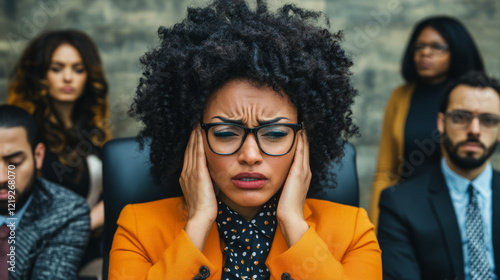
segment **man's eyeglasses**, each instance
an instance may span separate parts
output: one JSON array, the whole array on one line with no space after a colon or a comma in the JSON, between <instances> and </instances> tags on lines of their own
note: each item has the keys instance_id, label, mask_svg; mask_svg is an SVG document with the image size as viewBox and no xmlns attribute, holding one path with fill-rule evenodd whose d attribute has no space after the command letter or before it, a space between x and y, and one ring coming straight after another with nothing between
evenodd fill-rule
<instances>
[{"instance_id":1,"label":"man's eyeglasses","mask_svg":"<svg viewBox=\"0 0 500 280\"><path fill-rule=\"evenodd\" d=\"M415 53L423 51L426 47L429 47L432 54L442 54L449 50L449 46L445 44L435 43L425 44L427 43L416 43L413 47L413 52Z\"/></svg>"},{"instance_id":2,"label":"man's eyeglasses","mask_svg":"<svg viewBox=\"0 0 500 280\"><path fill-rule=\"evenodd\" d=\"M236 153L242 146L248 134L253 132L258 146L263 153L273 156L279 156L287 154L292 149L297 132L302 128L302 124L296 124L280 123L268 124L252 128L248 128L241 125L230 123L206 123L201 125L202 129L206 132L207 141L210 148L214 153L221 155L230 155Z\"/></svg>"},{"instance_id":3,"label":"man's eyeglasses","mask_svg":"<svg viewBox=\"0 0 500 280\"><path fill-rule=\"evenodd\" d=\"M469 111L461 110L453 110L455 111L446 112L445 115L447 120L449 120L450 124L458 128L464 128L469 127L473 119L477 117L479 119L480 125L484 128L492 129L498 127L500 120L500 116L492 114L487 113L479 114L475 114Z\"/></svg>"}]
</instances>

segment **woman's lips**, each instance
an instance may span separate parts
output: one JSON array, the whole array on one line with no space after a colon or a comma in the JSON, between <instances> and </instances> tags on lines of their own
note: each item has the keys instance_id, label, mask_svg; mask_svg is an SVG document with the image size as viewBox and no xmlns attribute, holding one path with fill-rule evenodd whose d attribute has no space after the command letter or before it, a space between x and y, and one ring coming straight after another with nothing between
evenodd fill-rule
<instances>
[{"instance_id":1,"label":"woman's lips","mask_svg":"<svg viewBox=\"0 0 500 280\"><path fill-rule=\"evenodd\" d=\"M432 63L428 62L419 62L417 65L419 69L427 69L432 67Z\"/></svg>"},{"instance_id":2,"label":"woman's lips","mask_svg":"<svg viewBox=\"0 0 500 280\"><path fill-rule=\"evenodd\" d=\"M252 172L243 172L238 174L232 178L232 181L237 187L245 189L258 189L264 187L268 180L266 176L260 173Z\"/></svg>"},{"instance_id":3,"label":"woman's lips","mask_svg":"<svg viewBox=\"0 0 500 280\"><path fill-rule=\"evenodd\" d=\"M74 88L70 87L65 87L60 90L65 93L70 93L74 91Z\"/></svg>"}]
</instances>

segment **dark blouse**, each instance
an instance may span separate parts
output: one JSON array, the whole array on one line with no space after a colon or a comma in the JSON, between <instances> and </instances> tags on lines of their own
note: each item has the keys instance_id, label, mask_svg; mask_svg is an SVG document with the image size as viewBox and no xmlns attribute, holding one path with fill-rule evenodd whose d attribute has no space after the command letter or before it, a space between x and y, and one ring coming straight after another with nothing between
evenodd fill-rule
<instances>
[{"instance_id":1,"label":"dark blouse","mask_svg":"<svg viewBox=\"0 0 500 280\"><path fill-rule=\"evenodd\" d=\"M93 154L100 158L101 158L101 148L92 145L91 150L89 151L84 151L78 154L78 158L73 162L68 162L64 164L59 160L58 155L50 151L46 143L46 150L42 170L42 177L67 188L78 194L84 198L87 198L90 190L90 179L89 168L87 162L87 156ZM47 141L40 140L44 143Z\"/></svg>"},{"instance_id":2,"label":"dark blouse","mask_svg":"<svg viewBox=\"0 0 500 280\"><path fill-rule=\"evenodd\" d=\"M439 133L437 129L437 115L439 111L439 107L443 92L449 82L447 81L433 85L419 83L416 86L412 96L405 127L404 144L404 159L403 170L401 170L402 178L405 179L423 174L439 166L441 156L439 138Z\"/></svg>"},{"instance_id":3,"label":"dark blouse","mask_svg":"<svg viewBox=\"0 0 500 280\"><path fill-rule=\"evenodd\" d=\"M222 274L221 280L244 279L252 280L269 279L270 273L265 264L277 226L276 210L279 194L276 194L264 205L251 221L247 221L237 213L233 211L226 205L222 201L218 200L218 214L216 220L220 236L225 245L223 252L226 258Z\"/></svg>"},{"instance_id":4,"label":"dark blouse","mask_svg":"<svg viewBox=\"0 0 500 280\"><path fill-rule=\"evenodd\" d=\"M86 199L89 197L89 192L91 188L91 179L87 162L87 157L92 154L101 159L101 149L91 144L91 150L82 150L77 159L73 164L69 162L64 164L59 161L58 155L50 151L46 144L46 150L42 170L42 177L48 180L56 183L76 193ZM89 262L103 255L102 248L103 235L99 233L97 235L91 236L84 255L81 262L80 267L84 266ZM47 142L42 140L45 143Z\"/></svg>"},{"instance_id":5,"label":"dark blouse","mask_svg":"<svg viewBox=\"0 0 500 280\"><path fill-rule=\"evenodd\" d=\"M90 186L90 177L86 158L82 158L78 165L64 164L59 161L58 156L47 148L42 169L42 177L67 188L71 190L84 198L86 198L88 194ZM78 176L78 166L81 166L82 170Z\"/></svg>"}]
</instances>

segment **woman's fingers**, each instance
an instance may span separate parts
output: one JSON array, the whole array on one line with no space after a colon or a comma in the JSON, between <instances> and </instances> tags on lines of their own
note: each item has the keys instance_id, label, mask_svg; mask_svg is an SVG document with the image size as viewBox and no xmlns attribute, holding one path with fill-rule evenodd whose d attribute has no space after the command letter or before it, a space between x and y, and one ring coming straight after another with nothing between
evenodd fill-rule
<instances>
[{"instance_id":1,"label":"woman's fingers","mask_svg":"<svg viewBox=\"0 0 500 280\"><path fill-rule=\"evenodd\" d=\"M206 158L203 143L200 126L199 128L199 125L196 129L197 133L196 134L196 140L197 138L196 145L196 151L197 151L196 155L197 163L197 167L204 171L208 171L206 165Z\"/></svg>"},{"instance_id":2,"label":"woman's fingers","mask_svg":"<svg viewBox=\"0 0 500 280\"><path fill-rule=\"evenodd\" d=\"M309 151L307 144L307 140L303 131L301 131L298 135L296 151L295 152L294 161L290 170L284 186L281 200L280 198L281 209L286 209L288 213L279 213L287 215L288 214L299 213L303 211L303 206L310 182Z\"/></svg>"},{"instance_id":3,"label":"woman's fingers","mask_svg":"<svg viewBox=\"0 0 500 280\"><path fill-rule=\"evenodd\" d=\"M186 149L184 155L183 167L181 173L181 175L179 179L180 185L185 197L189 195L188 191L185 187L189 184L188 182L190 178L189 178L192 173L192 164L193 152L192 152L195 139L196 139L196 134L195 130L193 130L190 135Z\"/></svg>"},{"instance_id":4,"label":"woman's fingers","mask_svg":"<svg viewBox=\"0 0 500 280\"><path fill-rule=\"evenodd\" d=\"M193 143L195 139L196 135L196 130L192 130L190 135L187 146L185 151L184 158L183 167L183 171L187 169L188 168L190 163L191 163L190 159L192 158L192 149Z\"/></svg>"},{"instance_id":5,"label":"woman's fingers","mask_svg":"<svg viewBox=\"0 0 500 280\"><path fill-rule=\"evenodd\" d=\"M205 241L215 220L217 212L217 204L206 162L202 136L199 124L192 132L185 153L185 161L181 177L181 185L183 185L184 196L188 209L188 216L184 230L191 240L201 252L204 247Z\"/></svg>"},{"instance_id":6,"label":"woman's fingers","mask_svg":"<svg viewBox=\"0 0 500 280\"><path fill-rule=\"evenodd\" d=\"M277 213L277 217L284 237L288 245L291 246L296 243L308 228L308 226L304 219L304 215L303 210L306 197L310 182L309 152L307 139L303 130L298 133L297 145L294 160L284 186L278 206Z\"/></svg>"},{"instance_id":7,"label":"woman's fingers","mask_svg":"<svg viewBox=\"0 0 500 280\"><path fill-rule=\"evenodd\" d=\"M200 215L205 216L215 217L216 213L216 200L209 172L208 171L204 149L202 136L200 127L198 125L191 133L185 153L183 167L179 181L181 186L188 209L188 219L192 217Z\"/></svg>"},{"instance_id":8,"label":"woman's fingers","mask_svg":"<svg viewBox=\"0 0 500 280\"><path fill-rule=\"evenodd\" d=\"M302 177L307 180L308 177L310 177L309 172L310 174L309 157L309 148L306 134L302 129L298 134L297 146L295 154L294 161L292 167L290 171L292 176L297 176ZM303 187L308 187L307 185ZM298 180L301 181L303 180Z\"/></svg>"},{"instance_id":9,"label":"woman's fingers","mask_svg":"<svg viewBox=\"0 0 500 280\"><path fill-rule=\"evenodd\" d=\"M311 175L310 164L309 145L308 141L307 136L304 130L302 130L301 133L302 138L303 154L303 160L304 168L309 179L310 181Z\"/></svg>"},{"instance_id":10,"label":"woman's fingers","mask_svg":"<svg viewBox=\"0 0 500 280\"><path fill-rule=\"evenodd\" d=\"M298 133L297 146L295 154L294 162L295 168L299 167L303 168L304 153L303 142L302 130L301 129Z\"/></svg>"}]
</instances>

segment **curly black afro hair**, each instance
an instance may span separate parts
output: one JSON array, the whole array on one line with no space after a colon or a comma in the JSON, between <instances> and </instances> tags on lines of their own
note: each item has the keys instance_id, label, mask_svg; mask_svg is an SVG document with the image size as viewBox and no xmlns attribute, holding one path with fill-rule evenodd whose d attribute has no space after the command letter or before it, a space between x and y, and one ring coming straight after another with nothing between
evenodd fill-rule
<instances>
[{"instance_id":1,"label":"curly black afro hair","mask_svg":"<svg viewBox=\"0 0 500 280\"><path fill-rule=\"evenodd\" d=\"M180 189L178 181L182 167L185 149L192 129L201 121L202 112L211 94L229 81L235 79L244 79L261 86L271 86L279 95L280 89L286 93L298 110L299 119L303 122L310 144L310 166L313 174L310 192L314 192L318 182L331 179L326 169L343 155L343 143L348 138L358 134L358 128L352 121L351 106L357 93L350 81L352 61L340 45L342 32L334 33L315 25L323 14L300 9L294 5L284 5L275 13L270 12L265 1L257 0L254 10L243 0L216 0L205 8L188 8L187 18L170 28L160 27L158 31L160 44L141 58L144 69L130 113L145 124L138 136L141 145L150 140L151 172L159 184ZM324 21L329 28L329 22L327 17Z\"/></svg>"}]
</instances>

